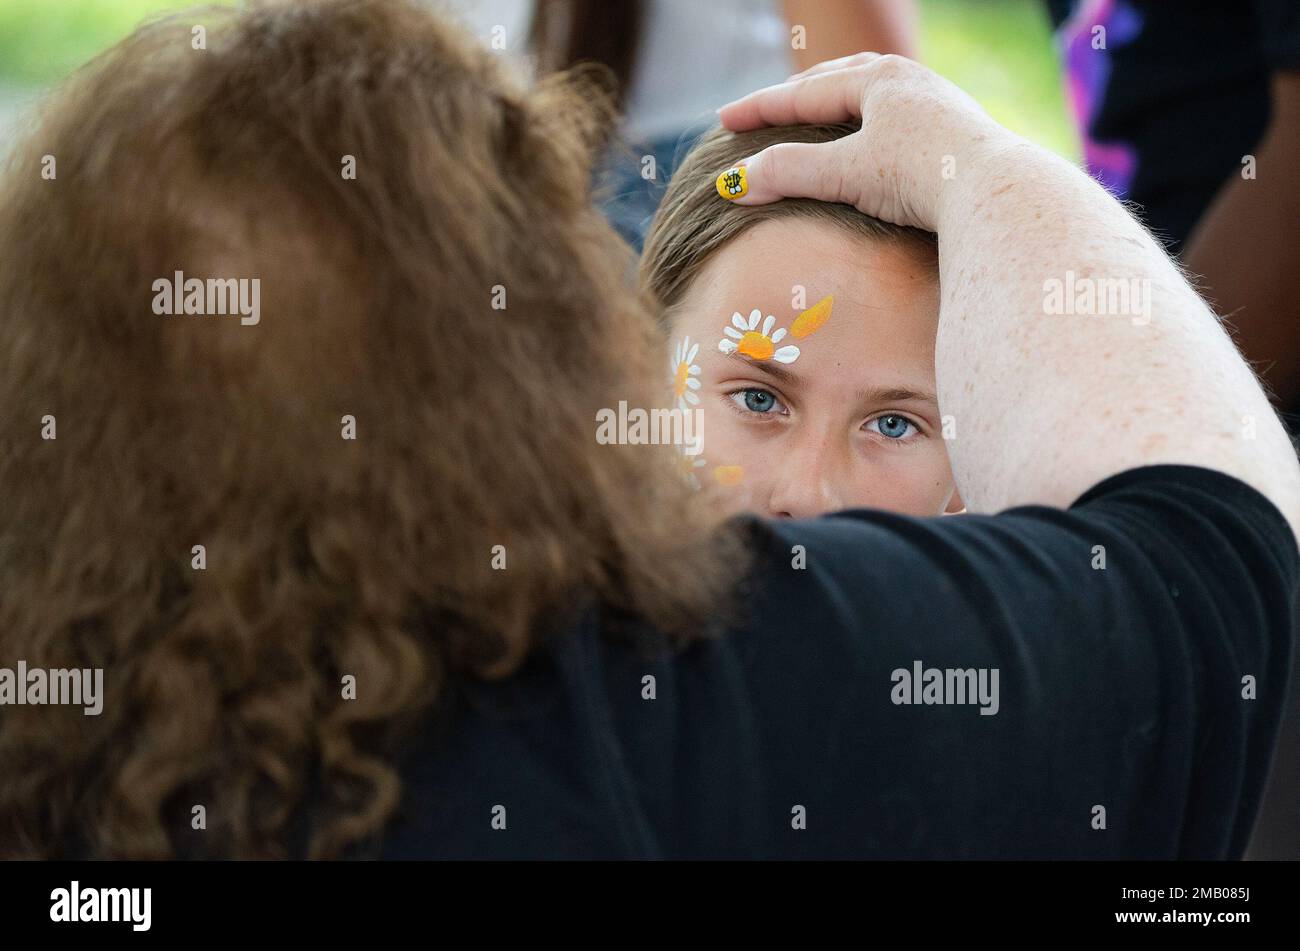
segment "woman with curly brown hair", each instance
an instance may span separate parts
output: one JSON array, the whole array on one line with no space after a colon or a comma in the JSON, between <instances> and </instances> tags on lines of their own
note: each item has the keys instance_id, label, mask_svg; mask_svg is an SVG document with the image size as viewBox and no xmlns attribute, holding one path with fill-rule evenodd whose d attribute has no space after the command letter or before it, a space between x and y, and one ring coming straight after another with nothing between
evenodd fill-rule
<instances>
[{"instance_id":1,"label":"woman with curly brown hair","mask_svg":"<svg viewBox=\"0 0 1300 951\"><path fill-rule=\"evenodd\" d=\"M622 277L631 264L586 198L587 149L602 115L578 85L559 81L525 94L494 61L417 8L399 3L334 3L175 17L144 28L77 77L10 161L0 253L3 375L0 649L32 668L104 668L108 695L102 716L46 706L6 706L0 721L0 851L165 856L204 804L208 831L190 836L197 849L273 856L314 771L322 792L311 852L329 855L391 814L399 791L387 734L428 710L460 671L496 676L517 666L542 618L560 626L588 600L608 600L676 629L702 629L722 581L702 520L691 517L671 448L597 445L592 419L614 397L652 406L659 344ZM160 312L156 282L259 281L261 318ZM192 48L194 23L206 26L206 50ZM56 178L41 177L42 156L54 156ZM48 414L56 437L42 441L39 423Z\"/></svg>"},{"instance_id":2,"label":"woman with curly brown hair","mask_svg":"<svg viewBox=\"0 0 1300 951\"><path fill-rule=\"evenodd\" d=\"M796 195L852 203L865 213L938 233L943 296L935 361L939 401L960 426L952 464L969 506L986 514L945 521L858 510L811 521L751 521L714 529L674 470L674 449L598 440L596 421L613 407L651 408L661 399L662 341L632 288L629 255L591 208L586 181L600 110L570 79L521 89L489 54L406 0L329 0L187 14L145 27L78 76L9 159L0 217L0 669L103 672L102 711L57 704L24 682L22 702L0 694L0 856L1223 856L1241 853L1271 750L1295 577L1296 465L1257 385L1192 291L1131 218L1077 172L1009 136L937 76L888 56L834 64L723 111L729 126L862 120L862 132L828 143L781 143L733 169L743 203ZM1105 272L1154 282L1161 323L1143 337L1129 322L1032 317L1044 271ZM1250 445L1227 443L1219 405L1259 418ZM1262 685L1252 710L1223 699L1246 672ZM961 172L942 186L923 160L948 154ZM1097 837L1087 813L1103 794L1114 831ZM1185 776L1212 761L1220 781L1189 789ZM1114 425L1079 424L1080 404ZM951 694L968 670L979 693ZM1150 411L1120 421L1132 399ZM1093 571L1098 545L1114 568Z\"/></svg>"}]
</instances>

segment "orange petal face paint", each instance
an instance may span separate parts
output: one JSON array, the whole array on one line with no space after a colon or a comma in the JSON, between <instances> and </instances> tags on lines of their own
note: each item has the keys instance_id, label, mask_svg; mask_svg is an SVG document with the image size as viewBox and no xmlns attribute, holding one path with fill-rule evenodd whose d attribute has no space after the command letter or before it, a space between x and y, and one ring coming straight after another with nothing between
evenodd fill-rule
<instances>
[{"instance_id":1,"label":"orange petal face paint","mask_svg":"<svg viewBox=\"0 0 1300 951\"><path fill-rule=\"evenodd\" d=\"M731 466L719 466L715 467L713 472L715 480L719 485L727 487L733 487L740 484L744 476L744 471L742 466L735 465Z\"/></svg>"},{"instance_id":2,"label":"orange petal face paint","mask_svg":"<svg viewBox=\"0 0 1300 951\"><path fill-rule=\"evenodd\" d=\"M801 313L795 320L791 326L790 331L791 336L798 339L806 337L820 328L829 318L832 309L833 299L832 295L827 295L811 307Z\"/></svg>"}]
</instances>

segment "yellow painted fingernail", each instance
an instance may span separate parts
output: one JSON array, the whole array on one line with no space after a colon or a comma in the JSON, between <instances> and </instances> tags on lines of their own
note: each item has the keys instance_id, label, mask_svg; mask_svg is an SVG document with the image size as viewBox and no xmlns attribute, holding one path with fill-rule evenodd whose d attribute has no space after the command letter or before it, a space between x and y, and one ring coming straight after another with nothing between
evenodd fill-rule
<instances>
[{"instance_id":1,"label":"yellow painted fingernail","mask_svg":"<svg viewBox=\"0 0 1300 951\"><path fill-rule=\"evenodd\" d=\"M748 190L746 167L741 165L730 168L719 175L716 181L716 188L719 196L727 200L734 200L742 197L747 194Z\"/></svg>"}]
</instances>

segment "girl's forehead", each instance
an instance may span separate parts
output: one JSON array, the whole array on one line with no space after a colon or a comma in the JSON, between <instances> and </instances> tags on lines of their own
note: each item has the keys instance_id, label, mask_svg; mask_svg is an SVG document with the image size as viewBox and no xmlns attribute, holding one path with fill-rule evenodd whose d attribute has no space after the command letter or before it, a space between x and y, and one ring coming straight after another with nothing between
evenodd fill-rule
<instances>
[{"instance_id":1,"label":"girl's forehead","mask_svg":"<svg viewBox=\"0 0 1300 951\"><path fill-rule=\"evenodd\" d=\"M939 301L937 279L882 242L878 248L829 225L788 235L773 227L781 221L765 222L722 250L700 275L676 312L674 328L700 342L703 350L729 351L728 340L740 346L751 329L771 339L774 357L782 345L799 348L789 366L852 373L854 367L897 366L924 369L932 374ZM804 337L799 333L809 325L804 313L814 307L829 312L816 322L816 332ZM766 352L766 343L751 337L751 350Z\"/></svg>"},{"instance_id":2,"label":"girl's forehead","mask_svg":"<svg viewBox=\"0 0 1300 951\"><path fill-rule=\"evenodd\" d=\"M868 240L830 222L777 218L756 225L718 250L695 277L683 301L689 310L741 308L749 298L751 308L762 306L779 318L787 311L792 315L829 293L845 304L867 310L874 306L897 310L904 308L919 318L931 317L936 327L939 302L937 272L910 248L890 240Z\"/></svg>"}]
</instances>

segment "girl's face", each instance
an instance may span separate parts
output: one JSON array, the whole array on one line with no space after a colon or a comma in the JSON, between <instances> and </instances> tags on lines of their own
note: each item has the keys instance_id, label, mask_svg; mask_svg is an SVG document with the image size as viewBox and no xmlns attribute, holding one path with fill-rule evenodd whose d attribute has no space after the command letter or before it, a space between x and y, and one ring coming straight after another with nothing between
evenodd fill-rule
<instances>
[{"instance_id":1,"label":"girl's face","mask_svg":"<svg viewBox=\"0 0 1300 951\"><path fill-rule=\"evenodd\" d=\"M864 241L831 223L790 218L758 224L718 251L697 277L672 315L674 385L681 405L702 410L702 452L682 460L727 515L745 511L776 517L806 517L852 507L873 507L917 515L933 515L958 507L935 392L934 354L939 302L938 275L903 244Z\"/></svg>"}]
</instances>

